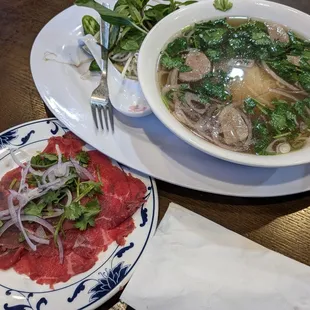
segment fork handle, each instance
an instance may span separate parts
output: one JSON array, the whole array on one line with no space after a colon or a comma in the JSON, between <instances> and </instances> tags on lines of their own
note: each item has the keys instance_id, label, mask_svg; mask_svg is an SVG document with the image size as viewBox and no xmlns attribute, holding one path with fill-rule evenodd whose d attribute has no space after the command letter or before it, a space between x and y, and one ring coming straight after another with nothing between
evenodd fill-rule
<instances>
[{"instance_id":1,"label":"fork handle","mask_svg":"<svg viewBox=\"0 0 310 310\"><path fill-rule=\"evenodd\" d=\"M109 44L110 24L106 22L101 19L100 35L101 51L102 65L101 63L102 78L107 78L108 64L108 56ZM105 3L101 4L107 8L109 8L109 4Z\"/></svg>"}]
</instances>

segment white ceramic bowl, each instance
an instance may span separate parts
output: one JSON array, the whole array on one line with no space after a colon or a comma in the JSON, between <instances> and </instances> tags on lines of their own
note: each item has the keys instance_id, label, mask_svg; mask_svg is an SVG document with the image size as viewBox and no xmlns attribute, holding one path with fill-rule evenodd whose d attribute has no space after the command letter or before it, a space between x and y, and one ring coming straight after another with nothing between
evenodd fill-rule
<instances>
[{"instance_id":1,"label":"white ceramic bowl","mask_svg":"<svg viewBox=\"0 0 310 310\"><path fill-rule=\"evenodd\" d=\"M298 165L310 162L310 145L308 145L301 150L284 155L268 156L260 156L229 151L212 144L200 138L193 133L176 120L163 104L156 78L157 64L160 53L170 39L183 28L194 23L227 16L244 16L268 20L285 25L305 37L309 37L310 21L310 16L304 13L289 7L268 1L260 0L234 0L232 9L227 12L223 12L216 10L213 6L213 0L206 0L182 8L171 14L158 23L147 36L143 43L139 53L138 68L139 81L145 96L153 111L163 124L182 139L194 147L213 156L229 161L245 165L263 167L277 167Z\"/></svg>"}]
</instances>

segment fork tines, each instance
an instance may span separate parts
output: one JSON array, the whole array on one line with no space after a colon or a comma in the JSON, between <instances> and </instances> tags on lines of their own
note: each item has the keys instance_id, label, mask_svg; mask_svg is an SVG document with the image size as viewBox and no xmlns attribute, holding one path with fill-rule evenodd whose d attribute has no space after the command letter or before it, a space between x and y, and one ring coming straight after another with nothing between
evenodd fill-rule
<instances>
[{"instance_id":1,"label":"fork tines","mask_svg":"<svg viewBox=\"0 0 310 310\"><path fill-rule=\"evenodd\" d=\"M113 133L114 131L114 127L113 112L113 108L111 104L101 105L103 104L91 104L92 113L95 124L97 129L99 130L98 117L99 119L100 124L100 128L103 132L104 130L109 131L110 127ZM108 117L110 121L110 126L109 128ZM103 121L104 118L104 123Z\"/></svg>"}]
</instances>

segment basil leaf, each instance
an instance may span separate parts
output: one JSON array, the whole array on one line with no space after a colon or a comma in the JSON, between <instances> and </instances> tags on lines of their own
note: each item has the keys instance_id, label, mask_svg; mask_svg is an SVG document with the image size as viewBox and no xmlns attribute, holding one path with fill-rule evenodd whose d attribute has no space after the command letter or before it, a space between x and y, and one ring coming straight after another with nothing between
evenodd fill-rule
<instances>
[{"instance_id":1,"label":"basil leaf","mask_svg":"<svg viewBox=\"0 0 310 310\"><path fill-rule=\"evenodd\" d=\"M142 17L137 8L133 6L129 6L129 10L131 17L132 18L134 22L139 23L143 22L142 21Z\"/></svg>"},{"instance_id":2,"label":"basil leaf","mask_svg":"<svg viewBox=\"0 0 310 310\"><path fill-rule=\"evenodd\" d=\"M87 166L90 160L90 157L88 152L84 151L80 151L76 156L76 160L78 160L80 165L84 166L85 167Z\"/></svg>"},{"instance_id":3,"label":"basil leaf","mask_svg":"<svg viewBox=\"0 0 310 310\"><path fill-rule=\"evenodd\" d=\"M84 32L85 35L90 34L93 36L95 36L100 30L100 26L96 19L91 16L87 15L84 15L82 19L82 24Z\"/></svg>"},{"instance_id":4,"label":"basil leaf","mask_svg":"<svg viewBox=\"0 0 310 310\"><path fill-rule=\"evenodd\" d=\"M215 0L213 4L216 9L224 12L230 10L233 6L232 2L231 2L228 0Z\"/></svg>"},{"instance_id":5,"label":"basil leaf","mask_svg":"<svg viewBox=\"0 0 310 310\"><path fill-rule=\"evenodd\" d=\"M123 4L125 5L119 5L118 7L114 8L114 11L124 16L128 17L130 15L129 8L127 4Z\"/></svg>"},{"instance_id":6,"label":"basil leaf","mask_svg":"<svg viewBox=\"0 0 310 310\"><path fill-rule=\"evenodd\" d=\"M133 25L133 22L129 19L121 14L111 10L101 5L93 0L76 0L75 3L78 6L82 6L94 9L98 12L103 20L113 25Z\"/></svg>"},{"instance_id":7,"label":"basil leaf","mask_svg":"<svg viewBox=\"0 0 310 310\"><path fill-rule=\"evenodd\" d=\"M143 34L137 33L136 34L129 36L128 34L128 38L124 39L120 42L120 46L124 51L133 52L138 51L145 37Z\"/></svg>"}]
</instances>

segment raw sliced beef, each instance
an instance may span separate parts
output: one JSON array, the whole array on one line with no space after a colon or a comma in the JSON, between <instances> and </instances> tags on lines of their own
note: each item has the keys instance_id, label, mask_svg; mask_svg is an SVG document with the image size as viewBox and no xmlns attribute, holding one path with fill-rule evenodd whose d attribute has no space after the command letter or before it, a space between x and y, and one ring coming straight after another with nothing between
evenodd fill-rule
<instances>
[{"instance_id":1,"label":"raw sliced beef","mask_svg":"<svg viewBox=\"0 0 310 310\"><path fill-rule=\"evenodd\" d=\"M98 254L106 250L111 243L116 242L120 245L125 245L125 239L135 228L132 216L145 200L146 187L143 182L113 165L108 157L96 151L89 151L90 161L88 169L102 185L103 194L98 197L102 210L96 219L95 226L83 231L74 228L71 221L66 221L65 226L66 234L61 236L64 248L64 264L60 264L58 249L55 245L52 238L50 245L39 245L35 252L16 242L16 230L10 228L0 239L0 269L9 269L12 265L18 273L27 275L33 280L40 284L49 284L52 288L55 283L68 281L73 276L86 271L93 267L98 259ZM54 137L50 139L47 148L42 152L55 153L55 147L57 143L65 156L72 157L82 150L84 143L72 134L67 134L63 137ZM3 195L2 208L7 209L5 189L0 194ZM5 179L6 186L12 179L12 174ZM11 242L12 247L7 246Z\"/></svg>"},{"instance_id":2,"label":"raw sliced beef","mask_svg":"<svg viewBox=\"0 0 310 310\"><path fill-rule=\"evenodd\" d=\"M19 182L21 178L21 168L19 167L16 168L6 173L2 178L0 182L0 190L2 186L3 189L9 189L9 187L14 179L17 179Z\"/></svg>"},{"instance_id":3,"label":"raw sliced beef","mask_svg":"<svg viewBox=\"0 0 310 310\"><path fill-rule=\"evenodd\" d=\"M19 247L18 249L12 250L8 250L2 251L0 245L0 269L5 270L6 270L14 266L20 259L25 251L23 246Z\"/></svg>"},{"instance_id":4,"label":"raw sliced beef","mask_svg":"<svg viewBox=\"0 0 310 310\"><path fill-rule=\"evenodd\" d=\"M98 171L100 175L100 180L103 185L103 195L99 198L100 204L104 207L97 218L96 223L100 222L101 226L107 229L111 229L116 227L129 217L131 217L144 201L144 197L146 190L146 188L143 182L129 174L124 173L122 170L115 166L113 166L109 158L97 151L89 151L90 159L89 171L96 176Z\"/></svg>"},{"instance_id":5,"label":"raw sliced beef","mask_svg":"<svg viewBox=\"0 0 310 310\"><path fill-rule=\"evenodd\" d=\"M56 153L55 145L58 144L61 152L62 152L65 157L70 158L68 157L73 157L82 150L82 148L85 144L84 142L77 137L72 133L71 132L67 132L63 137L59 136L50 138L47 147L41 152L46 153Z\"/></svg>"},{"instance_id":6,"label":"raw sliced beef","mask_svg":"<svg viewBox=\"0 0 310 310\"><path fill-rule=\"evenodd\" d=\"M39 284L49 284L52 288L55 283L68 281L73 276L85 272L94 266L98 258L99 253L106 250L111 243L115 241L120 245L124 244L124 238L133 231L135 227L131 218L113 230L108 231L102 228L98 225L83 232L74 229L67 232L64 241L64 245L65 257L64 264L60 264L58 251L54 245L45 246L40 244L36 252L29 251L15 264L14 268L18 273L27 275Z\"/></svg>"}]
</instances>

